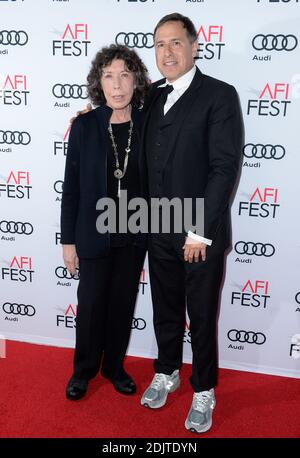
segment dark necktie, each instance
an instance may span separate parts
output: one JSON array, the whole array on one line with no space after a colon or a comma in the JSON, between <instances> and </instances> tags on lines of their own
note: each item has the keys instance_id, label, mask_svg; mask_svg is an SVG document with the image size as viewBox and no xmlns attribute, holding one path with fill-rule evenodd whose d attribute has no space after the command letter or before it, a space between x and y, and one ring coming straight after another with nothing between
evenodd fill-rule
<instances>
[{"instance_id":1,"label":"dark necktie","mask_svg":"<svg viewBox=\"0 0 300 458\"><path fill-rule=\"evenodd\" d=\"M167 99L169 93L170 94L174 89L175 88L171 85L169 85L167 84L163 89L161 95L161 105L163 108L165 104Z\"/></svg>"}]
</instances>

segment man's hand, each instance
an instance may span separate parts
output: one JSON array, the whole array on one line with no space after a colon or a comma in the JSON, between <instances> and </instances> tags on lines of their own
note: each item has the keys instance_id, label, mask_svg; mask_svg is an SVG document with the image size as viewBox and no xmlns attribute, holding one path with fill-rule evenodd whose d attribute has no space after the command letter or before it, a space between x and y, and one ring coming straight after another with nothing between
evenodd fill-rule
<instances>
[{"instance_id":1,"label":"man's hand","mask_svg":"<svg viewBox=\"0 0 300 458\"><path fill-rule=\"evenodd\" d=\"M206 260L206 249L207 245L206 244L202 242L198 242L193 239L189 237L187 237L185 243L183 247L184 251L184 257L185 261L192 263L193 261L198 262L199 262L199 256L201 255L202 262Z\"/></svg>"},{"instance_id":2,"label":"man's hand","mask_svg":"<svg viewBox=\"0 0 300 458\"><path fill-rule=\"evenodd\" d=\"M79 266L79 260L76 251L75 245L63 245L63 257L65 265L68 270L72 275L76 275L76 270Z\"/></svg>"},{"instance_id":3,"label":"man's hand","mask_svg":"<svg viewBox=\"0 0 300 458\"><path fill-rule=\"evenodd\" d=\"M75 116L70 119L70 124L74 123L73 122L76 118L78 116L82 114L84 114L90 111L92 111L93 108L92 107L91 103L88 103L84 109L80 111L78 111L76 112L76 116Z\"/></svg>"}]
</instances>

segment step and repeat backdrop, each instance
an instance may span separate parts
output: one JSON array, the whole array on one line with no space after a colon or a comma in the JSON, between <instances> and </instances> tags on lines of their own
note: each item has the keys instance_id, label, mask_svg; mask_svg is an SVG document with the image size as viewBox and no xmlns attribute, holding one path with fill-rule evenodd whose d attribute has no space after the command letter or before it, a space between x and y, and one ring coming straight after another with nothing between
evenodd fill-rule
<instances>
[{"instance_id":1,"label":"step and repeat backdrop","mask_svg":"<svg viewBox=\"0 0 300 458\"><path fill-rule=\"evenodd\" d=\"M245 124L245 141L241 173L232 206L233 245L227 259L219 320L219 355L221 367L296 377L300 377L300 204L300 137L299 133L300 79L300 0L0 0L0 331L2 342L8 339L73 348L75 336L78 276L71 277L63 265L59 222L65 160L67 150L70 118L87 104L86 79L92 58L102 46L112 43L125 44L138 52L147 66L152 80L160 78L154 58L153 29L159 19L166 14L176 11L191 17L198 31L198 56L196 63L203 72L233 84L239 93ZM156 346L152 324L152 309L147 261L141 275L139 293L128 354L155 358ZM184 361L191 362L189 320L187 315L184 342Z\"/></svg>"}]
</instances>

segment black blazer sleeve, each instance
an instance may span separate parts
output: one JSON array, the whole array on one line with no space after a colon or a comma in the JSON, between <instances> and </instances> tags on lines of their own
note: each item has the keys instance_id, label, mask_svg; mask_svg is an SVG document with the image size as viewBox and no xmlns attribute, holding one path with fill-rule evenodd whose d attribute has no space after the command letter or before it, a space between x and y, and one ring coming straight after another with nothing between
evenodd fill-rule
<instances>
[{"instance_id":1,"label":"black blazer sleeve","mask_svg":"<svg viewBox=\"0 0 300 458\"><path fill-rule=\"evenodd\" d=\"M239 102L236 91L233 86L226 85L218 95L212 108L208 121L208 140L209 162L208 180L206 185L204 206L205 210L204 217L205 237L213 240L222 222L222 218L228 206L231 194L234 187L238 172L241 157L243 130L242 120Z\"/></svg>"},{"instance_id":2,"label":"black blazer sleeve","mask_svg":"<svg viewBox=\"0 0 300 458\"><path fill-rule=\"evenodd\" d=\"M68 148L66 160L61 209L61 244L75 244L75 229L78 211L80 188L80 176L79 172L80 162L80 150L82 138L81 132L82 128L80 117L77 117L73 123L69 135Z\"/></svg>"}]
</instances>

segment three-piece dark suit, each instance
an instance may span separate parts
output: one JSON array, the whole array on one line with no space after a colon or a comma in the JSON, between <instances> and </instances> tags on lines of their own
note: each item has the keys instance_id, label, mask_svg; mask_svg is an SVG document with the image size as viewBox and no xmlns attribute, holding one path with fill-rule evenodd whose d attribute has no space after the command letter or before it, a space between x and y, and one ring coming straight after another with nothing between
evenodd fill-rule
<instances>
[{"instance_id":1,"label":"three-piece dark suit","mask_svg":"<svg viewBox=\"0 0 300 458\"><path fill-rule=\"evenodd\" d=\"M238 98L234 87L202 74L198 69L189 87L164 116L161 100L163 89L158 87L166 80L161 80L153 85L147 105L142 142L144 153L141 157L143 176L142 184L148 183L148 188L144 190L150 198L192 198L194 203L196 198L204 198L204 233L198 234L212 240L212 246L207 246L205 261L189 263L184 260L183 254L186 232L169 234L160 233L149 235L149 265L154 317L154 326L158 347L158 357L155 363L155 371L170 375L175 369L179 369L182 363L182 350L186 319L186 306L190 319L191 341L193 356L193 367L191 381L194 391L208 390L217 384L217 349L216 326L219 292L223 274L224 252L229 247L231 235L229 201L238 173L242 144L242 125Z\"/></svg>"}]
</instances>

